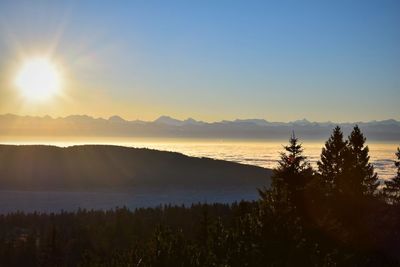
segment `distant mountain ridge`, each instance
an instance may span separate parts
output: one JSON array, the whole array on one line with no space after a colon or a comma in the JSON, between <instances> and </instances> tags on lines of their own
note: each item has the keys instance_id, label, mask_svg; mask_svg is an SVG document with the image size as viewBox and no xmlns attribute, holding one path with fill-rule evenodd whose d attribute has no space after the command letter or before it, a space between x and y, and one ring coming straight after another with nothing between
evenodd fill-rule
<instances>
[{"instance_id":1,"label":"distant mountain ridge","mask_svg":"<svg viewBox=\"0 0 400 267\"><path fill-rule=\"evenodd\" d=\"M107 119L91 117L87 115L72 115L65 117L53 118L49 116L40 117L6 114L0 116L0 135L19 136L38 136L42 135L63 136L116 136L183 138L214 138L223 139L227 138L248 139L286 139L293 130L302 139L326 139L335 125L341 126L345 134L349 133L354 125L358 124L369 140L400 141L400 121L392 119L378 121L337 123L331 122L311 122L305 119L288 122L272 122L262 119L238 119L230 121L208 122L199 121L192 118L181 120L166 116L162 116L153 121L126 120L119 116L115 115Z\"/></svg>"}]
</instances>

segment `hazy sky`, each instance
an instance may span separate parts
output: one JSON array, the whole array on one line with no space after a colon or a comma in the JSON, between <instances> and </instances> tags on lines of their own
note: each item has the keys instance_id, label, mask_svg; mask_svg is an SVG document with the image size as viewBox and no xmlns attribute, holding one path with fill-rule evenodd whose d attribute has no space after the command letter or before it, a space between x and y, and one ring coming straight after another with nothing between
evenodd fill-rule
<instances>
[{"instance_id":1,"label":"hazy sky","mask_svg":"<svg viewBox=\"0 0 400 267\"><path fill-rule=\"evenodd\" d=\"M208 121L238 118L263 118L274 121L286 121L304 118L317 121L349 121L400 118L400 1L347 1L114 1L2 1L0 3L0 113L62 116L72 114L84 114L106 117L117 114L127 119L154 119L160 115L168 115L179 118L191 117ZM42 102L31 102L21 97L13 83L20 63L38 55L48 56L62 68L63 86L61 95Z\"/></svg>"}]
</instances>

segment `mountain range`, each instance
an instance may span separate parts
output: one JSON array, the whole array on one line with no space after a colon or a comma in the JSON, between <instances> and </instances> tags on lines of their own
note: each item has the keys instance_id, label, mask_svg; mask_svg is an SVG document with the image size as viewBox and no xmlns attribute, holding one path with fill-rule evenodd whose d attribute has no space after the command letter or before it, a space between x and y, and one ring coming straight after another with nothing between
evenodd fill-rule
<instances>
[{"instance_id":1,"label":"mountain range","mask_svg":"<svg viewBox=\"0 0 400 267\"><path fill-rule=\"evenodd\" d=\"M167 116L162 116L153 121L126 120L118 116L113 116L107 119L101 118L96 118L86 115L73 115L55 118L48 116L41 117L6 114L0 116L0 136L62 136L135 137L176 138L202 138L225 139L263 139L278 140L287 139L293 131L302 139L314 139L318 140L328 138L333 128L338 124L347 136L357 123L369 140L400 142L400 121L392 119L378 121L337 123L331 122L312 122L305 119L289 122L273 122L262 119L238 119L230 121L226 120L215 122L204 122L189 118L185 120L180 120Z\"/></svg>"}]
</instances>

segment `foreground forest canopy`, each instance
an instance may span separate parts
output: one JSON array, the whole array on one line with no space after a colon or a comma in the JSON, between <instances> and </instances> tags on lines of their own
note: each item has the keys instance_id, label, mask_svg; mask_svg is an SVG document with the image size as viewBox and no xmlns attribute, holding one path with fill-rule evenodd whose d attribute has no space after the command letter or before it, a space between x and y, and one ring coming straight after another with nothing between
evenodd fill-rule
<instances>
[{"instance_id":1,"label":"foreground forest canopy","mask_svg":"<svg viewBox=\"0 0 400 267\"><path fill-rule=\"evenodd\" d=\"M256 202L242 202L229 205L221 204L195 204L190 207L168 206L131 211L124 208L107 211L91 211L63 212L56 214L32 214L14 213L0 216L0 266L400 266L400 149L396 154L397 176L381 184L369 160L369 152L360 129L356 126L345 141L340 128L336 127L322 150L317 170L311 168L296 137L293 135L281 156L279 166L274 170L271 187L259 188L260 200Z\"/></svg>"}]
</instances>

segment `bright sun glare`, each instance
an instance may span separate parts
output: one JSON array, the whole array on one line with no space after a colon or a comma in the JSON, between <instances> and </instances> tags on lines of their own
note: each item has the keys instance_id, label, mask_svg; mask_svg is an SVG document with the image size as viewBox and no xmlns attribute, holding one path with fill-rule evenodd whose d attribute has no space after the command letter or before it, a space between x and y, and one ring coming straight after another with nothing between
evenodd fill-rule
<instances>
[{"instance_id":1,"label":"bright sun glare","mask_svg":"<svg viewBox=\"0 0 400 267\"><path fill-rule=\"evenodd\" d=\"M27 61L23 64L16 77L15 84L20 90L23 96L31 100L39 101L47 99L52 96L59 92L61 85L60 74L55 64L46 58L34 58Z\"/></svg>"}]
</instances>

